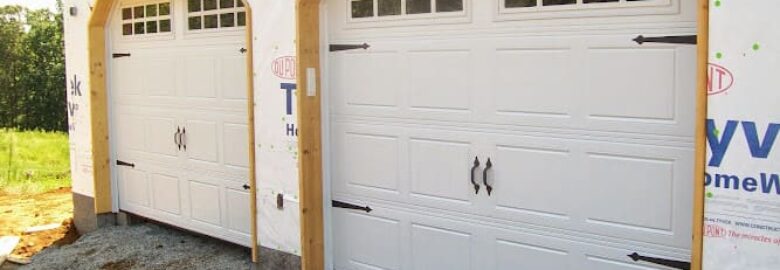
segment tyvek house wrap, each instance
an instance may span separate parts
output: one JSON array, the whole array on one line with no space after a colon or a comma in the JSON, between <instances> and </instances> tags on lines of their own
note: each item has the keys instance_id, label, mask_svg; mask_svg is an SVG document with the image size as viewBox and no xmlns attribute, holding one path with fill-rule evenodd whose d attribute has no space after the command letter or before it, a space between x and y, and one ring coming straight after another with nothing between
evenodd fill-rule
<instances>
[{"instance_id":1,"label":"tyvek house wrap","mask_svg":"<svg viewBox=\"0 0 780 270\"><path fill-rule=\"evenodd\" d=\"M66 61L66 84L70 153L72 181L72 192L89 197L94 197L93 165L91 153L91 133L89 91L89 78L87 45L87 29L90 7L94 1L86 0L67 0L62 3L65 9L64 22L64 37ZM76 17L67 14L71 7L75 7Z\"/></svg>"},{"instance_id":2,"label":"tyvek house wrap","mask_svg":"<svg viewBox=\"0 0 780 270\"><path fill-rule=\"evenodd\" d=\"M258 227L260 244L266 247L300 255L300 241L299 210L297 130L295 100L295 0L283 1L252 1L254 36L255 92L256 156L258 204ZM283 209L277 208L277 197L281 193L283 197Z\"/></svg>"},{"instance_id":3,"label":"tyvek house wrap","mask_svg":"<svg viewBox=\"0 0 780 270\"><path fill-rule=\"evenodd\" d=\"M780 67L780 21L775 14L780 8L780 2L775 0L733 1L717 0L710 3L710 28L708 110L707 134L708 146L705 181L706 186L703 270L726 269L780 269L780 177L780 106L780 79L777 74Z\"/></svg>"}]
</instances>

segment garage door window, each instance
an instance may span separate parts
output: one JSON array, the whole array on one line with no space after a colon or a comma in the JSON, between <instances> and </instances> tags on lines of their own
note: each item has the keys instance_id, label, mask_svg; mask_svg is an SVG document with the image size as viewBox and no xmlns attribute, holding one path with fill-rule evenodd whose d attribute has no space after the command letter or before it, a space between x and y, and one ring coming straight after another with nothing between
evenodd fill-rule
<instances>
[{"instance_id":1,"label":"garage door window","mask_svg":"<svg viewBox=\"0 0 780 270\"><path fill-rule=\"evenodd\" d=\"M187 0L188 20L188 30L193 31L199 31L221 29L234 29L238 27L244 27L246 24L246 11L242 0Z\"/></svg>"},{"instance_id":2,"label":"garage door window","mask_svg":"<svg viewBox=\"0 0 780 270\"><path fill-rule=\"evenodd\" d=\"M680 2L685 0L496 0L499 5L497 20L519 20L540 19L563 18L596 17L632 16L645 15L678 14Z\"/></svg>"},{"instance_id":3,"label":"garage door window","mask_svg":"<svg viewBox=\"0 0 780 270\"><path fill-rule=\"evenodd\" d=\"M158 2L139 5L121 7L122 27L122 32L123 36L128 36L160 34L171 34L171 6L170 2Z\"/></svg>"},{"instance_id":4,"label":"garage door window","mask_svg":"<svg viewBox=\"0 0 780 270\"><path fill-rule=\"evenodd\" d=\"M503 8L519 8L542 7L554 7L556 6L573 7L582 9L589 8L618 7L623 6L635 6L639 3L644 4L654 2L662 2L657 0L503 0Z\"/></svg>"},{"instance_id":5,"label":"garage door window","mask_svg":"<svg viewBox=\"0 0 780 270\"><path fill-rule=\"evenodd\" d=\"M394 16L405 16L425 14L443 14L455 12L464 12L464 0L351 0L349 5L351 18L355 19Z\"/></svg>"}]
</instances>

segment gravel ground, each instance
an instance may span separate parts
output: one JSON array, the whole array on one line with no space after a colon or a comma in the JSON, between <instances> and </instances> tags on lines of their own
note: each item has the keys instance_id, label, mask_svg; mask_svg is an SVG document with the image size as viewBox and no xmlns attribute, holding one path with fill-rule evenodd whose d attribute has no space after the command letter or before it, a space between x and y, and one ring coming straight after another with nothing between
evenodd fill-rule
<instances>
[{"instance_id":1,"label":"gravel ground","mask_svg":"<svg viewBox=\"0 0 780 270\"><path fill-rule=\"evenodd\" d=\"M251 269L250 249L211 238L151 223L143 223L137 225L108 227L86 234L70 245L49 248L33 257L31 264L22 267L19 269L104 269L108 270L131 269ZM294 262L272 259L264 256L263 264L257 269L291 269L299 266Z\"/></svg>"}]
</instances>

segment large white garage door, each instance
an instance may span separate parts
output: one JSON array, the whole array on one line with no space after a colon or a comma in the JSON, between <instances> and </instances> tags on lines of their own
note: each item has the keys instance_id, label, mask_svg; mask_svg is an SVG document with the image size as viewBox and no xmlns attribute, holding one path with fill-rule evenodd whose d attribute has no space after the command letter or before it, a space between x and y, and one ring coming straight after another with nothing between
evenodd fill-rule
<instances>
[{"instance_id":1,"label":"large white garage door","mask_svg":"<svg viewBox=\"0 0 780 270\"><path fill-rule=\"evenodd\" d=\"M115 177L118 185L119 209L244 245L250 245L250 206L248 192L243 186L248 183L247 117L245 37L245 12L234 0L147 1L120 2L115 8L111 25L112 55L110 85L111 137Z\"/></svg>"},{"instance_id":2,"label":"large white garage door","mask_svg":"<svg viewBox=\"0 0 780 270\"><path fill-rule=\"evenodd\" d=\"M371 48L329 52L327 86L330 175L332 199L360 206L368 205L373 211L334 207L332 213L334 269L501 270L530 269L665 269L655 264L634 261L626 255L633 254L689 262L692 218L695 67L695 45L650 43L640 45L632 40L638 36L695 35L695 1L680 0L327 0L328 42L332 45L368 44Z\"/></svg>"}]
</instances>

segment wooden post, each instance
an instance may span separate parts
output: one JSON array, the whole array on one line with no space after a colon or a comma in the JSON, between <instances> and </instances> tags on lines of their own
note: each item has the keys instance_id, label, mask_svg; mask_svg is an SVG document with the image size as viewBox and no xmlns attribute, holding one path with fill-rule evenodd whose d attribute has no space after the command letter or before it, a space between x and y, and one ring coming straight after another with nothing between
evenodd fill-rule
<instances>
[{"instance_id":1,"label":"wooden post","mask_svg":"<svg viewBox=\"0 0 780 270\"><path fill-rule=\"evenodd\" d=\"M703 259L703 237L705 189L704 178L706 167L706 128L708 88L707 90L708 76L707 71L709 55L709 0L698 0L698 10L697 67L696 116L694 182L694 193L693 230L692 255L691 257L693 270L701 270Z\"/></svg>"},{"instance_id":2,"label":"wooden post","mask_svg":"<svg viewBox=\"0 0 780 270\"><path fill-rule=\"evenodd\" d=\"M302 270L319 270L324 269L324 250L322 164L321 132L320 61L319 0L296 0L296 28L297 75L297 106L299 133L298 143L299 149L299 172L302 262ZM313 95L307 94L309 87L306 82L311 79L315 80ZM314 78L307 78L308 69L314 69Z\"/></svg>"},{"instance_id":3,"label":"wooden post","mask_svg":"<svg viewBox=\"0 0 780 270\"><path fill-rule=\"evenodd\" d=\"M256 166L255 135L254 100L254 74L253 51L253 39L252 10L250 4L247 0L242 0L244 4L246 12L246 42L247 56L246 65L247 87L248 140L249 183L250 189L250 229L251 233L250 240L252 244L251 249L251 256L252 262L257 263L259 259L258 252L257 201Z\"/></svg>"},{"instance_id":4,"label":"wooden post","mask_svg":"<svg viewBox=\"0 0 780 270\"><path fill-rule=\"evenodd\" d=\"M88 24L88 42L90 79L89 84L92 152L95 210L97 214L108 213L112 211L109 146L107 94L106 67L106 56L107 52L106 43L105 26L114 0L96 0Z\"/></svg>"}]
</instances>

